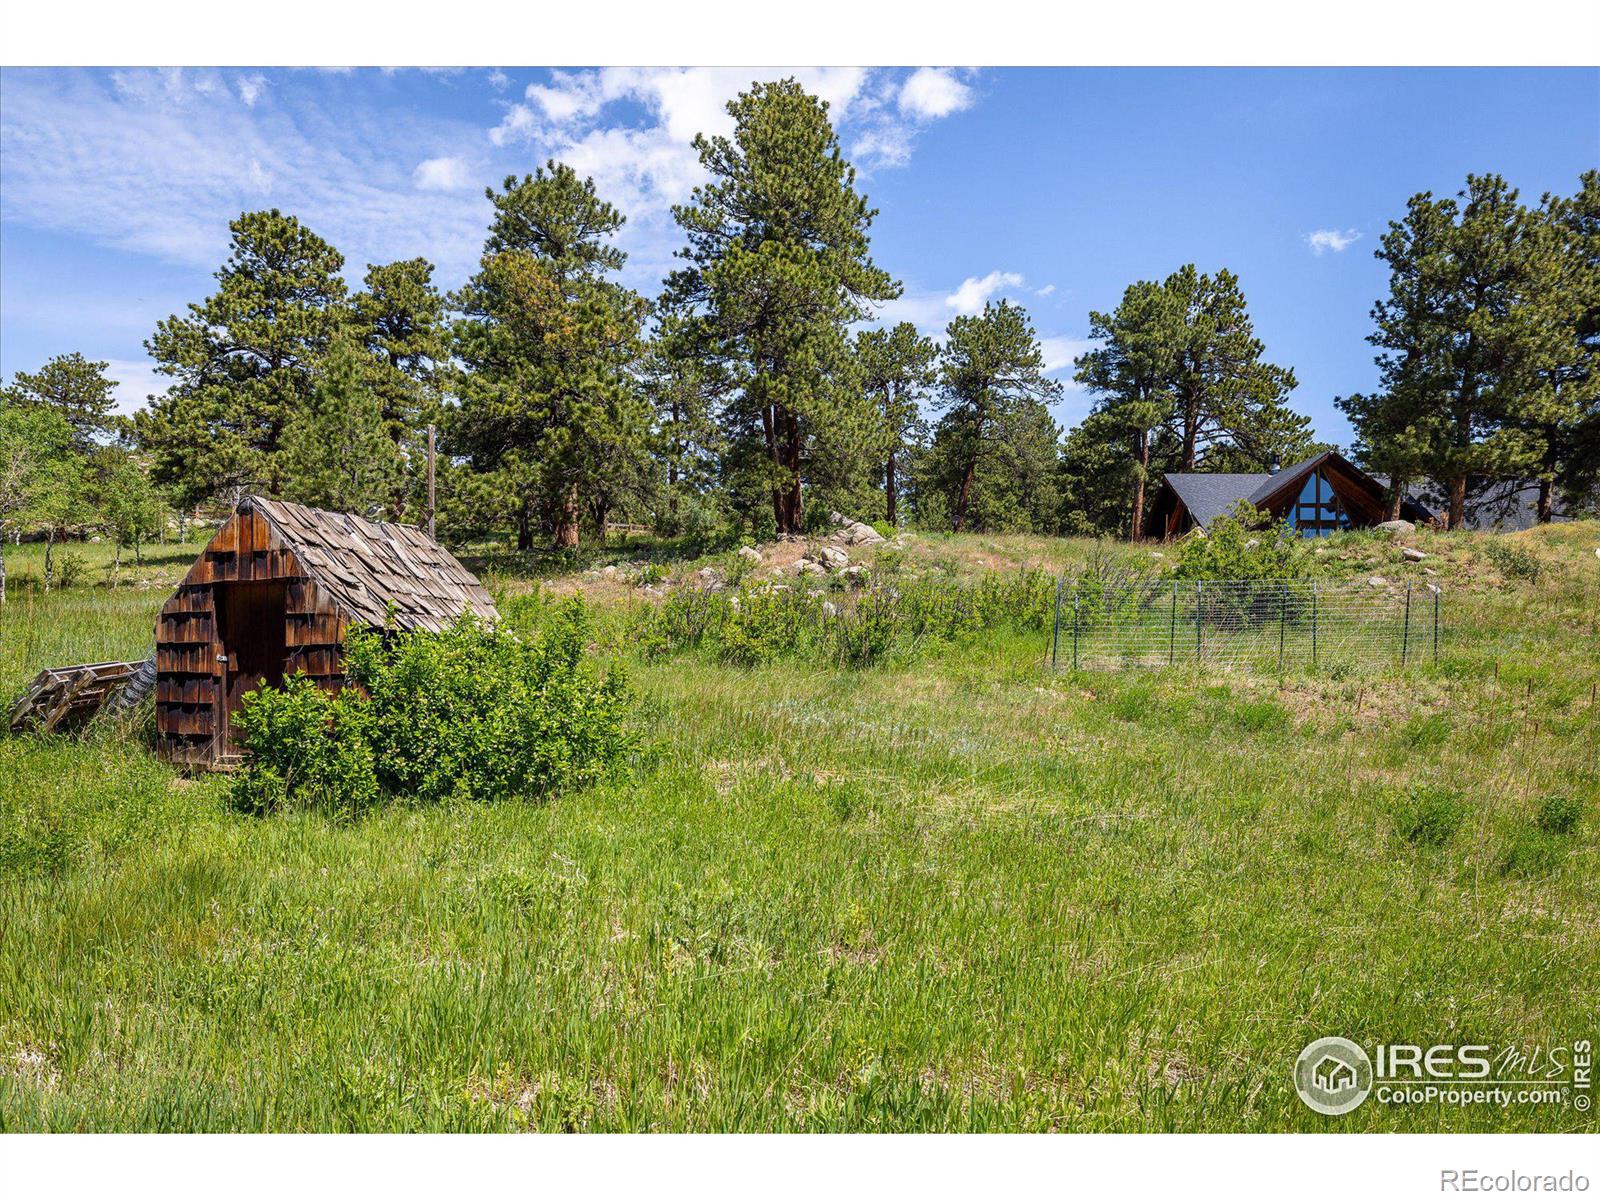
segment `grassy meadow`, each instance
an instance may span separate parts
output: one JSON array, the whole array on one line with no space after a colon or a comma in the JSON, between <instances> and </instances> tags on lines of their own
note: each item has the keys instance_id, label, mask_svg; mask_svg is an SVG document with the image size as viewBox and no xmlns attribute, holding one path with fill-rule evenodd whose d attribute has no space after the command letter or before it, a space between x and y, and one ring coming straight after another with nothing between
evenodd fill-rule
<instances>
[{"instance_id":1,"label":"grassy meadow","mask_svg":"<svg viewBox=\"0 0 1600 1200\"><path fill-rule=\"evenodd\" d=\"M1045 636L1002 627L866 670L785 661L747 669L694 650L648 657L629 646L628 619L653 599L601 565L651 560L650 580L669 592L710 562L634 544L568 570L498 555L474 560L497 594L584 592L595 607L597 654L625 665L636 693L640 751L609 782L548 801L384 808L354 820L301 812L259 818L230 807L224 777L183 778L145 750L138 728L93 728L78 737L0 736L0 1130L967 1131L1593 1130L1595 1116L1567 1109L1365 1105L1340 1119L1317 1116L1292 1091L1294 1057L1311 1038L1552 1046L1600 1033L1600 522L1505 536L1417 534L1428 560L1408 565L1382 536L1347 534L1322 545L1317 569L1329 578L1438 579L1450 613L1441 660L1373 673L1260 675L1204 669L1049 674ZM41 592L38 547L6 547L12 593L0 615L0 691L8 703L40 667L145 655L158 608L199 548L155 547L112 588L97 545L80 586ZM966 579L1026 565L1075 570L1107 554L1143 570L1171 563L1171 548L975 535L912 539L896 569ZM1583 818L1566 833L1539 822L1553 795L1579 800Z\"/></svg>"}]
</instances>

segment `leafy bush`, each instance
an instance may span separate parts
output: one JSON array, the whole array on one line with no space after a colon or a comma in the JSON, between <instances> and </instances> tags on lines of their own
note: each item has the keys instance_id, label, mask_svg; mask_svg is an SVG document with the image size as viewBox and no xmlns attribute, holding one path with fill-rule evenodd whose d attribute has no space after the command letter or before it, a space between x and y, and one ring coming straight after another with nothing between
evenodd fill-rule
<instances>
[{"instance_id":1,"label":"leafy bush","mask_svg":"<svg viewBox=\"0 0 1600 1200\"><path fill-rule=\"evenodd\" d=\"M1581 799L1575 796L1551 795L1543 798L1540 802L1535 823L1541 832L1553 835L1567 835L1576 831L1581 821L1584 807Z\"/></svg>"},{"instance_id":2,"label":"leafy bush","mask_svg":"<svg viewBox=\"0 0 1600 1200\"><path fill-rule=\"evenodd\" d=\"M637 582L641 587L658 585L668 578L668 570L664 563L651 562L645 564L639 571Z\"/></svg>"},{"instance_id":3,"label":"leafy bush","mask_svg":"<svg viewBox=\"0 0 1600 1200\"><path fill-rule=\"evenodd\" d=\"M308 806L353 813L391 796L425 804L467 798L491 800L515 796L545 796L591 782L624 752L629 742L623 724L628 704L625 684L615 674L599 679L581 663L588 627L581 600L564 603L540 628L521 638L504 628L487 628L467 618L442 633L354 631L344 647L348 688L332 696L301 675L290 679L282 689L263 689L247 696L237 722L251 756L235 785L236 802L255 810Z\"/></svg>"},{"instance_id":4,"label":"leafy bush","mask_svg":"<svg viewBox=\"0 0 1600 1200\"><path fill-rule=\"evenodd\" d=\"M1441 847L1452 839L1464 823L1467 813L1466 805L1456 794L1438 788L1419 785L1414 787L1396 807L1394 817L1396 830L1404 840L1414 845L1428 847Z\"/></svg>"},{"instance_id":5,"label":"leafy bush","mask_svg":"<svg viewBox=\"0 0 1600 1200\"><path fill-rule=\"evenodd\" d=\"M909 659L926 647L1004 625L1042 631L1050 626L1055 580L1043 571L1026 570L1007 574L993 573L970 585L954 579L905 579L875 573L868 584L827 617L818 592L760 581L746 588L713 593L697 589L679 589L660 605L640 610L629 641L649 655L663 655L706 646L722 661L754 666L786 658L855 667L871 666L892 658Z\"/></svg>"},{"instance_id":6,"label":"leafy bush","mask_svg":"<svg viewBox=\"0 0 1600 1200\"><path fill-rule=\"evenodd\" d=\"M1206 528L1204 537L1197 534L1182 540L1179 549L1179 561L1174 573L1177 578L1197 580L1218 580L1299 579L1306 575L1307 557L1302 541L1285 521L1272 526L1269 518L1246 501L1240 501L1229 513L1213 520Z\"/></svg>"},{"instance_id":7,"label":"leafy bush","mask_svg":"<svg viewBox=\"0 0 1600 1200\"><path fill-rule=\"evenodd\" d=\"M55 560L53 569L55 586L65 589L73 588L83 583L89 572L88 559L82 554L73 550L63 550L54 556Z\"/></svg>"},{"instance_id":8,"label":"leafy bush","mask_svg":"<svg viewBox=\"0 0 1600 1200\"><path fill-rule=\"evenodd\" d=\"M725 509L712 497L696 496L688 499L681 510L679 521L681 532L689 548L701 554L726 548L737 538L738 530Z\"/></svg>"},{"instance_id":9,"label":"leafy bush","mask_svg":"<svg viewBox=\"0 0 1600 1200\"><path fill-rule=\"evenodd\" d=\"M1526 877L1547 874L1558 866L1564 856L1565 848L1561 838L1546 832L1535 830L1523 830L1515 836L1501 861L1501 874Z\"/></svg>"},{"instance_id":10,"label":"leafy bush","mask_svg":"<svg viewBox=\"0 0 1600 1200\"><path fill-rule=\"evenodd\" d=\"M1505 537L1491 537L1483 542L1482 550L1501 574L1510 579L1536 582L1542 574L1543 563L1522 544Z\"/></svg>"}]
</instances>

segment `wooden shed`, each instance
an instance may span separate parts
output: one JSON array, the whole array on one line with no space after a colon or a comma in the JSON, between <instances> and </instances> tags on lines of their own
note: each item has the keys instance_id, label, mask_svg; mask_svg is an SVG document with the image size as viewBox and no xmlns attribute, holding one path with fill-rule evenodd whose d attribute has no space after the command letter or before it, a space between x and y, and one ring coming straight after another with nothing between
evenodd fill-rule
<instances>
[{"instance_id":1,"label":"wooden shed","mask_svg":"<svg viewBox=\"0 0 1600 1200\"><path fill-rule=\"evenodd\" d=\"M492 601L477 579L425 532L413 527L248 496L220 529L162 609L156 629L156 713L159 751L169 761L200 768L226 767L240 757L230 720L247 691L300 671L333 691L344 685L342 643L349 627L361 626L440 631L468 612L491 621L498 617Z\"/></svg>"}]
</instances>

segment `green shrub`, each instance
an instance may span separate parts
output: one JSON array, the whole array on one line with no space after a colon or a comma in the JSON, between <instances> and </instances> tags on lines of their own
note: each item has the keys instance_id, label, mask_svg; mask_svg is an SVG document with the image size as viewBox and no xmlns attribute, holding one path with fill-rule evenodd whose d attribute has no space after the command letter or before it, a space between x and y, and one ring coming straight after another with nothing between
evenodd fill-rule
<instances>
[{"instance_id":1,"label":"green shrub","mask_svg":"<svg viewBox=\"0 0 1600 1200\"><path fill-rule=\"evenodd\" d=\"M637 582L639 586L653 586L661 583L668 578L668 569L663 563L652 562L646 564L640 569Z\"/></svg>"},{"instance_id":2,"label":"green shrub","mask_svg":"<svg viewBox=\"0 0 1600 1200\"><path fill-rule=\"evenodd\" d=\"M1246 501L1240 501L1229 513L1212 521L1206 528L1204 536L1196 535L1184 539L1179 545L1179 561L1174 573L1177 578L1196 580L1274 580L1303 578L1306 574L1307 556L1302 541L1285 521L1272 525L1269 518Z\"/></svg>"},{"instance_id":3,"label":"green shrub","mask_svg":"<svg viewBox=\"0 0 1600 1200\"><path fill-rule=\"evenodd\" d=\"M1396 807L1394 817L1396 832L1411 845L1436 848L1447 844L1459 831L1467 815L1466 805L1456 794L1436 787L1419 785L1413 787Z\"/></svg>"},{"instance_id":4,"label":"green shrub","mask_svg":"<svg viewBox=\"0 0 1600 1200\"><path fill-rule=\"evenodd\" d=\"M442 633L354 631L345 644L345 666L349 687L333 696L300 675L280 689L263 689L248 695L237 722L251 756L233 788L236 803L259 811L308 806L353 813L391 796L424 804L456 799L494 800L514 796L543 797L591 782L624 753L630 741L623 728L629 698L619 676L596 677L581 661L588 623L580 600L567 601L539 628L521 637L504 628L487 628L467 618Z\"/></svg>"},{"instance_id":5,"label":"green shrub","mask_svg":"<svg viewBox=\"0 0 1600 1200\"><path fill-rule=\"evenodd\" d=\"M1543 564L1534 554L1521 544L1504 537L1491 537L1482 542L1482 550L1501 574L1510 579L1534 582L1538 580L1543 570Z\"/></svg>"},{"instance_id":6,"label":"green shrub","mask_svg":"<svg viewBox=\"0 0 1600 1200\"><path fill-rule=\"evenodd\" d=\"M1532 876L1547 874L1559 865L1564 855L1565 845L1560 837L1537 830L1524 830L1516 835L1501 861L1501 870L1503 875Z\"/></svg>"},{"instance_id":7,"label":"green shrub","mask_svg":"<svg viewBox=\"0 0 1600 1200\"><path fill-rule=\"evenodd\" d=\"M55 586L65 589L76 587L84 581L89 571L88 559L82 554L73 550L62 550L54 556L53 572Z\"/></svg>"},{"instance_id":8,"label":"green shrub","mask_svg":"<svg viewBox=\"0 0 1600 1200\"><path fill-rule=\"evenodd\" d=\"M819 610L808 594L768 583L740 592L737 605L727 605L719 634L722 660L742 666L759 666L768 664L797 650Z\"/></svg>"},{"instance_id":9,"label":"green shrub","mask_svg":"<svg viewBox=\"0 0 1600 1200\"><path fill-rule=\"evenodd\" d=\"M1551 795L1543 798L1540 802L1535 824L1541 832L1552 835L1567 835L1576 831L1581 821L1584 807L1581 799L1575 796Z\"/></svg>"}]
</instances>

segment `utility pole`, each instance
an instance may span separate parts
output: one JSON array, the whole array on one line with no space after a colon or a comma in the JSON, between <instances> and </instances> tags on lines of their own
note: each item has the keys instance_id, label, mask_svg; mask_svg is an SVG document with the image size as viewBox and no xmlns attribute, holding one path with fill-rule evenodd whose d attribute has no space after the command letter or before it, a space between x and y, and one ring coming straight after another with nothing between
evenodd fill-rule
<instances>
[{"instance_id":1,"label":"utility pole","mask_svg":"<svg viewBox=\"0 0 1600 1200\"><path fill-rule=\"evenodd\" d=\"M435 488L436 434L435 424L430 423L427 427L427 532L430 538L435 537L436 496Z\"/></svg>"}]
</instances>

